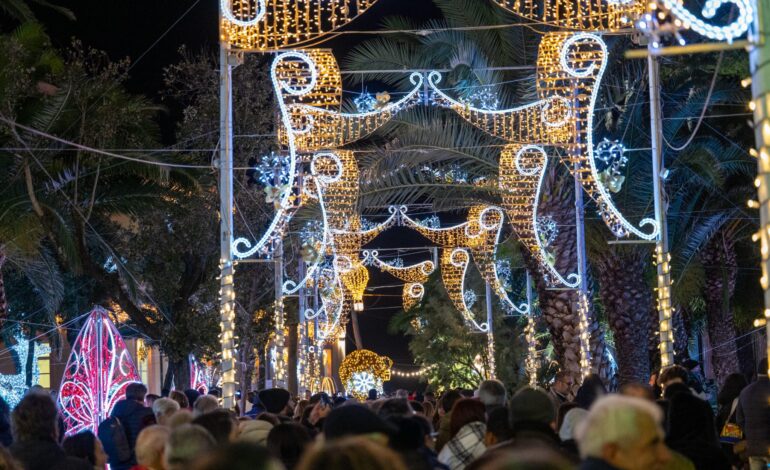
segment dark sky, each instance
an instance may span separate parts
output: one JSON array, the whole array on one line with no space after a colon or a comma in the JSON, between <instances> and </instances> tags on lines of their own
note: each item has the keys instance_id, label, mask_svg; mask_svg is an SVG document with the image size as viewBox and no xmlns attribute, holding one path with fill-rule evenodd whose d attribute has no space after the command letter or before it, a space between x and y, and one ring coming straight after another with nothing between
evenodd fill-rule
<instances>
[{"instance_id":1,"label":"dark sky","mask_svg":"<svg viewBox=\"0 0 770 470\"><path fill-rule=\"evenodd\" d=\"M74 37L80 40L86 45L106 51L115 61L129 56L132 62L128 86L131 91L156 98L162 85L162 69L179 60L178 49L184 45L190 50L212 49L217 46L217 26L218 0L181 1L175 0L61 0L54 3L69 7L78 19L73 22L46 11L37 12L57 47L66 47ZM370 269L372 288L366 300L366 311L361 314L360 319L364 347L389 356L404 370L412 361L405 336L388 334L388 326L391 316L399 310L401 291L397 280L374 269ZM381 0L347 28L358 30L374 30L379 28L382 18L391 15L411 16L417 22L438 16L438 11L429 0ZM370 243L366 248L424 246L427 241L410 231L395 228ZM351 47L370 36L343 35L323 47L333 47L339 61ZM430 258L429 252L403 258L408 265ZM416 382L402 382L394 379L388 386L416 386ZM162 125L170 127L169 119L162 119ZM348 350L355 349L349 335ZM392 251L383 251L383 255L393 255Z\"/></svg>"}]
</instances>

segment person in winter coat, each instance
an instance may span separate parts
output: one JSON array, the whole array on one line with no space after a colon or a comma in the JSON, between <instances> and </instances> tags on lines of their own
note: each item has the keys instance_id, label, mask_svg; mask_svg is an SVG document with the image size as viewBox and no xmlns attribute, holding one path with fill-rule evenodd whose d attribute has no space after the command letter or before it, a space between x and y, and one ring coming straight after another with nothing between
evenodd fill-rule
<instances>
[{"instance_id":1,"label":"person in winter coat","mask_svg":"<svg viewBox=\"0 0 770 470\"><path fill-rule=\"evenodd\" d=\"M720 445L716 432L713 413L708 403L690 393L677 393L670 400L667 422L667 432L666 443L670 448L690 459L698 470L730 470L731 466Z\"/></svg>"},{"instance_id":2,"label":"person in winter coat","mask_svg":"<svg viewBox=\"0 0 770 470\"><path fill-rule=\"evenodd\" d=\"M152 409L144 405L144 400L147 393L147 388L144 384L136 382L128 385L125 394L125 399L117 402L114 407L111 416L119 420L125 432L128 445L132 452L130 459L126 461L119 461L115 455L110 455L109 461L111 470L128 470L137 463L134 451L136 444L136 440L140 432L147 426L155 424L155 417ZM105 446L108 450L110 447L105 441Z\"/></svg>"},{"instance_id":3,"label":"person in winter coat","mask_svg":"<svg viewBox=\"0 0 770 470\"><path fill-rule=\"evenodd\" d=\"M49 396L38 394L28 394L21 401L14 410L12 414L12 425L14 442L9 449L12 455L22 466L26 470L93 470L92 466L86 461L79 458L67 456L65 452L58 444L58 432L57 423L58 413L55 405Z\"/></svg>"}]
</instances>

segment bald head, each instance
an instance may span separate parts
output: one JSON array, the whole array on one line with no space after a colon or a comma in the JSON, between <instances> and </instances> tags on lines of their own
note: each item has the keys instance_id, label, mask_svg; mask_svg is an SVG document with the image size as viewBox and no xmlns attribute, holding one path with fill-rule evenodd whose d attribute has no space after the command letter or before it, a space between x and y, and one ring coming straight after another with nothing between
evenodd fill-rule
<instances>
[{"instance_id":1,"label":"bald head","mask_svg":"<svg viewBox=\"0 0 770 470\"><path fill-rule=\"evenodd\" d=\"M138 465L148 468L150 470L163 470L163 456L166 444L171 433L169 427L158 425L151 425L142 430L137 438L135 451Z\"/></svg>"}]
</instances>

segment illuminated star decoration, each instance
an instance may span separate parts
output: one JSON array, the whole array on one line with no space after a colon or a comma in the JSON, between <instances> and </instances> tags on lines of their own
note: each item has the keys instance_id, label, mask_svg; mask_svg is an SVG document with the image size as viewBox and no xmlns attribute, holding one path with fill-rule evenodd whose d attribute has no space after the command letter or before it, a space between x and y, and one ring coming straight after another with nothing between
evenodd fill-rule
<instances>
[{"instance_id":1,"label":"illuminated star decoration","mask_svg":"<svg viewBox=\"0 0 770 470\"><path fill-rule=\"evenodd\" d=\"M39 383L40 372L37 358L49 355L51 351L50 345L46 344L35 343L32 366L32 372L31 381L27 381L26 367L25 366L29 350L29 341L19 334L13 336L15 345L8 347L19 372L15 374L0 374L0 395L12 410L21 400L28 389L27 383L34 385Z\"/></svg>"},{"instance_id":2,"label":"illuminated star decoration","mask_svg":"<svg viewBox=\"0 0 770 470\"><path fill-rule=\"evenodd\" d=\"M97 306L91 313L72 346L72 350L61 382L58 403L64 421L67 437L88 430L96 433L98 425L110 415L115 404L125 397L126 387L131 383L141 381L123 339L105 310Z\"/></svg>"}]
</instances>

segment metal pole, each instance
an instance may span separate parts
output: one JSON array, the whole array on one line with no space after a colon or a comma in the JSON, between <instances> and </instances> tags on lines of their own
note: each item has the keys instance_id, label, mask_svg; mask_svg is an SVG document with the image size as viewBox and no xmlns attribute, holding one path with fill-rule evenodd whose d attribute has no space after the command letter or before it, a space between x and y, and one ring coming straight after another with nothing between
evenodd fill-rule
<instances>
[{"instance_id":1,"label":"metal pole","mask_svg":"<svg viewBox=\"0 0 770 470\"><path fill-rule=\"evenodd\" d=\"M648 56L649 93L650 99L651 151L655 217L660 232L656 240L655 261L657 268L657 302L659 318L659 347L661 359L661 367L666 367L673 364L673 342L672 319L670 257L668 241L666 213L667 209L664 199L664 185L663 178L664 166L662 148L662 121L660 101L659 65L657 57Z\"/></svg>"},{"instance_id":2,"label":"metal pole","mask_svg":"<svg viewBox=\"0 0 770 470\"><path fill-rule=\"evenodd\" d=\"M487 349L489 369L489 378L493 380L496 376L496 368L495 357L494 338L493 316L492 295L492 290L488 281L485 285L486 312L488 329L487 336Z\"/></svg>"},{"instance_id":3,"label":"metal pole","mask_svg":"<svg viewBox=\"0 0 770 470\"><path fill-rule=\"evenodd\" d=\"M769 6L768 0L758 0L756 4L757 16L755 20L754 40L759 43L750 50L750 67L752 75L752 93L754 112L754 126L756 143L758 154L758 174L757 178L760 225L759 237L761 250L761 262L762 275L760 281L764 292L767 348L770 356L770 201L770 49L767 43L766 34L770 34L770 15L767 15Z\"/></svg>"},{"instance_id":4,"label":"metal pole","mask_svg":"<svg viewBox=\"0 0 770 470\"><path fill-rule=\"evenodd\" d=\"M305 313L307 302L307 292L306 283L299 288L298 309L298 329L299 331L297 345L298 345L297 352L298 364L297 369L298 389L298 393L304 392L304 390L309 388L308 383L309 364L307 360L309 351L308 350L309 343L308 342L307 327L305 317ZM306 266L302 257L299 257L298 264L298 275L299 279L304 279L306 272Z\"/></svg>"},{"instance_id":5,"label":"metal pole","mask_svg":"<svg viewBox=\"0 0 770 470\"><path fill-rule=\"evenodd\" d=\"M235 295L233 283L234 269L232 251L233 203L233 187L232 172L233 164L232 141L232 73L231 54L226 43L220 42L220 142L219 165L220 219L220 302L222 359L221 357L223 408L232 409L236 405L235 392L237 385L235 371L235 341L234 337L235 321L235 310L234 305Z\"/></svg>"},{"instance_id":6,"label":"metal pole","mask_svg":"<svg viewBox=\"0 0 770 470\"><path fill-rule=\"evenodd\" d=\"M580 281L577 291L576 313L578 314L579 336L581 355L580 363L581 367L581 377L586 377L592 370L592 360L590 352L590 333L588 329L589 321L588 317L590 313L588 299L586 248L584 217L585 206L581 178L581 166L577 158L574 165L575 218L576 222L577 269Z\"/></svg>"},{"instance_id":7,"label":"metal pole","mask_svg":"<svg viewBox=\"0 0 770 470\"><path fill-rule=\"evenodd\" d=\"M285 327L285 315L283 301L283 242L279 238L275 243L274 257L275 263L275 276L274 280L275 296L275 338L274 342L275 350L275 359L274 357L275 369L273 375L273 386L276 387L286 388L287 371L284 360L285 342L284 325Z\"/></svg>"}]
</instances>

